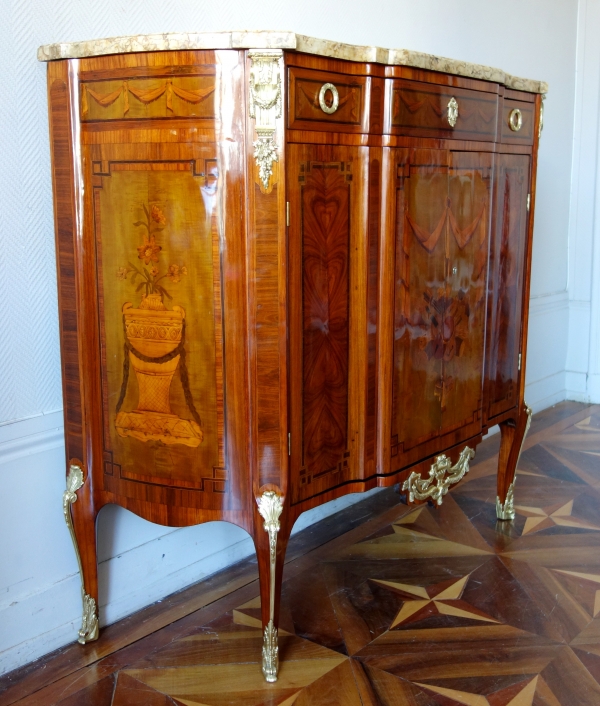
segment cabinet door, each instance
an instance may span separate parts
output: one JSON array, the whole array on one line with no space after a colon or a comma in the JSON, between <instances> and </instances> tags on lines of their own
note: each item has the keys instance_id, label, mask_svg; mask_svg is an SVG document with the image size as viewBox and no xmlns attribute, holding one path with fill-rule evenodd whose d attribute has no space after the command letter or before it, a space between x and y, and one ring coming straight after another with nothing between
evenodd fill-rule
<instances>
[{"instance_id":1,"label":"cabinet door","mask_svg":"<svg viewBox=\"0 0 600 706\"><path fill-rule=\"evenodd\" d=\"M516 406L518 399L519 355L522 335L521 326L523 298L525 244L527 235L527 197L529 181L530 159L528 155L498 155L496 161L495 184L495 214L490 258L489 307L490 332L487 358L488 362L486 376L490 419Z\"/></svg>"},{"instance_id":2,"label":"cabinet door","mask_svg":"<svg viewBox=\"0 0 600 706\"><path fill-rule=\"evenodd\" d=\"M486 287L491 209L492 154L486 153L452 152L449 177L446 298L442 336L444 349L441 398L442 418L442 434L454 433L457 442L479 433L482 425L484 352L486 316Z\"/></svg>"},{"instance_id":3,"label":"cabinet door","mask_svg":"<svg viewBox=\"0 0 600 706\"><path fill-rule=\"evenodd\" d=\"M394 346L391 443L392 470L396 470L434 453L447 445L477 434L481 428L482 389L485 325L485 293L489 235L491 155L430 150L397 150L394 165L396 172L396 216Z\"/></svg>"},{"instance_id":4,"label":"cabinet door","mask_svg":"<svg viewBox=\"0 0 600 706\"><path fill-rule=\"evenodd\" d=\"M440 384L443 378L443 345L440 328L443 323L445 302L446 239L449 156L447 151L413 150L398 150L394 164L397 171L396 202L396 244L394 336L394 356L391 453L393 466L405 457L437 437L442 423L440 399Z\"/></svg>"},{"instance_id":5,"label":"cabinet door","mask_svg":"<svg viewBox=\"0 0 600 706\"><path fill-rule=\"evenodd\" d=\"M362 195L367 173L368 149L309 145L290 145L288 153L288 192L290 204L289 253L290 338L291 460L293 503L302 500L361 476L361 453L364 445L366 330L366 284L365 269L366 247L366 209Z\"/></svg>"}]
</instances>

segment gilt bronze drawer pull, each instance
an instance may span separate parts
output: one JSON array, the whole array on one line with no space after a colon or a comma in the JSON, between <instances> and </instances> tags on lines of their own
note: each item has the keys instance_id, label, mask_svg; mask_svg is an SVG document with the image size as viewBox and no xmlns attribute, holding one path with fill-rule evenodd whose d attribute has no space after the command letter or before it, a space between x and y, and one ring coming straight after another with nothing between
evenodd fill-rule
<instances>
[{"instance_id":1,"label":"gilt bronze drawer pull","mask_svg":"<svg viewBox=\"0 0 600 706\"><path fill-rule=\"evenodd\" d=\"M450 126L454 128L456 124L459 114L458 103L453 96L448 103L447 110L447 116Z\"/></svg>"},{"instance_id":2,"label":"gilt bronze drawer pull","mask_svg":"<svg viewBox=\"0 0 600 706\"><path fill-rule=\"evenodd\" d=\"M515 132L517 132L521 129L523 121L521 109L515 108L510 112L508 121L510 129Z\"/></svg>"},{"instance_id":3,"label":"gilt bronze drawer pull","mask_svg":"<svg viewBox=\"0 0 600 706\"><path fill-rule=\"evenodd\" d=\"M318 99L321 110L327 114L332 114L336 112L339 106L339 94L337 88L331 83L326 83L321 86ZM326 91L330 91L333 97L333 101L331 105L328 105L325 100Z\"/></svg>"}]
</instances>

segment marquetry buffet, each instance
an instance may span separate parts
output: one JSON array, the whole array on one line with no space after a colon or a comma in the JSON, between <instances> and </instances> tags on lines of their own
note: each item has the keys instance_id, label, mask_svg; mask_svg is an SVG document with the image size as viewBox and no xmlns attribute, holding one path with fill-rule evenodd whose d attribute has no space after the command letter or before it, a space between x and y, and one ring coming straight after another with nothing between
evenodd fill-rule
<instances>
[{"instance_id":1,"label":"marquetry buffet","mask_svg":"<svg viewBox=\"0 0 600 706\"><path fill-rule=\"evenodd\" d=\"M490 426L501 425L497 509L500 520L512 519L515 468L531 414L523 399L536 163L545 83L516 78L497 70L410 52L343 45L287 33L245 32L135 37L41 47L39 57L47 63L65 413L67 480L63 509L80 563L84 612L79 642L98 638L98 591L95 522L101 506L114 502L153 522L177 527L215 520L231 521L252 534L258 555L264 632L263 671L268 681L277 679L279 595L286 544L299 513L344 494L399 483L409 502L441 502L449 487L465 476L477 445Z\"/></svg>"}]
</instances>

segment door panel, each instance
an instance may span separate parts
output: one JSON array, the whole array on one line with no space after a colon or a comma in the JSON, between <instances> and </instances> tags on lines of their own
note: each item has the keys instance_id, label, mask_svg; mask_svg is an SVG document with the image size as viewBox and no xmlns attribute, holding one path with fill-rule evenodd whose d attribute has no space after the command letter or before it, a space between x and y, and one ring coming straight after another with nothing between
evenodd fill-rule
<instances>
[{"instance_id":1,"label":"door panel","mask_svg":"<svg viewBox=\"0 0 600 706\"><path fill-rule=\"evenodd\" d=\"M364 237L366 209L358 194L366 174L367 149L300 145L290 145L288 165L291 220L289 234L290 269L291 430L293 502L301 500L360 476L360 451L364 444L366 323L365 277L359 274L365 265L366 241Z\"/></svg>"},{"instance_id":2,"label":"door panel","mask_svg":"<svg viewBox=\"0 0 600 706\"><path fill-rule=\"evenodd\" d=\"M409 149L396 151L396 255L393 383L391 449L392 472L434 453L449 442L444 436L452 433L452 443L476 434L481 430L482 389L485 325L485 293L489 239L491 156L483 154Z\"/></svg>"},{"instance_id":3,"label":"door panel","mask_svg":"<svg viewBox=\"0 0 600 706\"><path fill-rule=\"evenodd\" d=\"M400 150L397 158L395 307L394 330L394 374L392 440L392 457L414 448L438 436L441 423L441 410L436 390L442 375L443 348L440 327L444 317L445 239L446 204L448 188L448 152L420 150L416 151Z\"/></svg>"},{"instance_id":4,"label":"door panel","mask_svg":"<svg viewBox=\"0 0 600 706\"><path fill-rule=\"evenodd\" d=\"M343 463L348 446L349 282L349 187L344 170L344 163L331 164L311 163L306 170L306 180L302 190L303 235L302 322L303 350L303 405L304 459L307 471L316 477L328 473Z\"/></svg>"},{"instance_id":5,"label":"door panel","mask_svg":"<svg viewBox=\"0 0 600 706\"><path fill-rule=\"evenodd\" d=\"M444 345L444 371L442 385L442 434L461 427L460 438L467 438L479 432L481 425L483 360L484 356L486 283L489 241L492 163L492 154L453 152L451 156L447 242L447 300L443 331Z\"/></svg>"},{"instance_id":6,"label":"door panel","mask_svg":"<svg viewBox=\"0 0 600 706\"><path fill-rule=\"evenodd\" d=\"M518 401L518 358L520 349L522 308L523 304L524 258L527 229L527 196L529 180L530 158L525 155L498 155L496 163L495 189L496 213L491 246L489 292L489 310L490 329L486 378L489 401L489 418L493 417L514 407Z\"/></svg>"}]
</instances>

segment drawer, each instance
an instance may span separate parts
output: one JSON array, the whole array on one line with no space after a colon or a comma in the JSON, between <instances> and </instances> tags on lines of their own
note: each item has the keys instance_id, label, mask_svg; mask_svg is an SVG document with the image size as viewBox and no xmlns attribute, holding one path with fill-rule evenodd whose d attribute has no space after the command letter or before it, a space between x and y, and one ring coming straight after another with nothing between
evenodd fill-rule
<instances>
[{"instance_id":1,"label":"drawer","mask_svg":"<svg viewBox=\"0 0 600 706\"><path fill-rule=\"evenodd\" d=\"M535 110L535 104L530 102L526 102L507 99L505 98L503 102L501 129L501 142L506 143L532 145L534 140Z\"/></svg>"},{"instance_id":2,"label":"drawer","mask_svg":"<svg viewBox=\"0 0 600 706\"><path fill-rule=\"evenodd\" d=\"M498 94L455 87L451 87L400 79L388 79L386 89L386 113L385 132L389 134L399 134L408 136L467 139L482 141L492 141L496 140L498 108Z\"/></svg>"},{"instance_id":3,"label":"drawer","mask_svg":"<svg viewBox=\"0 0 600 706\"><path fill-rule=\"evenodd\" d=\"M288 121L290 129L344 132L368 132L368 111L366 107L369 77L290 67L288 71L289 85L289 106Z\"/></svg>"}]
</instances>

